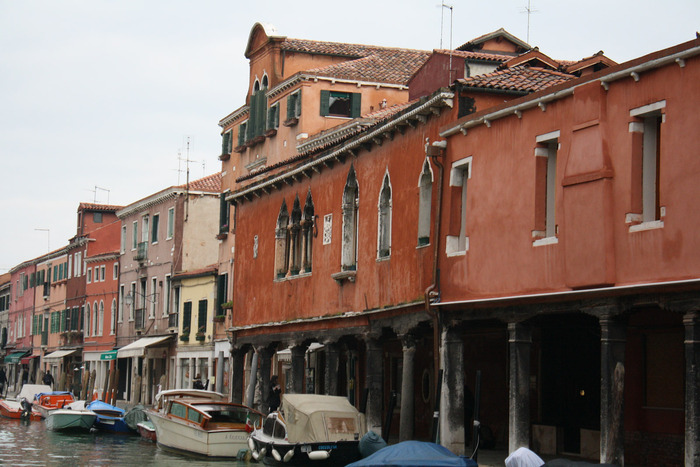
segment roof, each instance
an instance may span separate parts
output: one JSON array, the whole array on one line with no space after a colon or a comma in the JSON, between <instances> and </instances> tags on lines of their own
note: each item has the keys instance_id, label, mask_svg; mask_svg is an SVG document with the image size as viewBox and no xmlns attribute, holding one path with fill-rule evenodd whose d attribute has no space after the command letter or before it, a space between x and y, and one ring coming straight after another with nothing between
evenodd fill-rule
<instances>
[{"instance_id":1,"label":"roof","mask_svg":"<svg viewBox=\"0 0 700 467\"><path fill-rule=\"evenodd\" d=\"M81 202L79 205L78 210L87 211L115 212L123 208L123 206L111 205L98 204Z\"/></svg>"},{"instance_id":2,"label":"roof","mask_svg":"<svg viewBox=\"0 0 700 467\"><path fill-rule=\"evenodd\" d=\"M558 84L566 82L575 78L575 76L553 70L537 67L521 66L500 70L491 73L458 80L461 85L474 89L508 91L527 93L539 91Z\"/></svg>"},{"instance_id":3,"label":"roof","mask_svg":"<svg viewBox=\"0 0 700 467\"><path fill-rule=\"evenodd\" d=\"M199 191L204 192L221 193L221 188L222 174L223 173L219 172L190 182L179 186L176 188L188 189L191 191Z\"/></svg>"},{"instance_id":4,"label":"roof","mask_svg":"<svg viewBox=\"0 0 700 467\"><path fill-rule=\"evenodd\" d=\"M457 50L462 50L466 51L471 50L482 50L483 44L490 40L501 38L508 40L515 45L522 51L531 49L531 46L525 42L508 32L503 27L497 30L478 37L458 47Z\"/></svg>"},{"instance_id":5,"label":"roof","mask_svg":"<svg viewBox=\"0 0 700 467\"><path fill-rule=\"evenodd\" d=\"M453 58L460 58L473 61L486 61L498 63L507 61L513 58L513 56L507 54L495 52L471 51L454 50L444 49L437 49L432 52L435 54L448 55L452 55Z\"/></svg>"}]
</instances>

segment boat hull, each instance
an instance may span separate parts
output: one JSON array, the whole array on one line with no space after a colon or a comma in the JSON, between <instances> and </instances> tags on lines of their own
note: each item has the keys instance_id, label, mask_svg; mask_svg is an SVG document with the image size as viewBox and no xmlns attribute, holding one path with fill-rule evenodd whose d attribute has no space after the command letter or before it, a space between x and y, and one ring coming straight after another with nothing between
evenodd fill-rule
<instances>
[{"instance_id":1,"label":"boat hull","mask_svg":"<svg viewBox=\"0 0 700 467\"><path fill-rule=\"evenodd\" d=\"M55 409L49 413L46 422L47 428L54 431L90 431L94 424L97 416L94 412L68 409Z\"/></svg>"},{"instance_id":2,"label":"boat hull","mask_svg":"<svg viewBox=\"0 0 700 467\"><path fill-rule=\"evenodd\" d=\"M273 439L258 438L253 435L251 439L255 447L255 452L260 453L264 447L264 455L258 460L263 462L267 465L276 466L332 467L343 466L361 459L358 441L342 441L294 444L277 442ZM323 458L323 452L328 452L328 458ZM274 456L273 448L277 453L279 460ZM287 461L283 460L290 455ZM292 450L293 454L287 454Z\"/></svg>"},{"instance_id":3,"label":"boat hull","mask_svg":"<svg viewBox=\"0 0 700 467\"><path fill-rule=\"evenodd\" d=\"M220 429L206 430L198 425L157 412L151 411L148 415L155 428L157 443L164 447L193 453L209 457L226 457L235 458L241 449L247 449L248 433L243 429Z\"/></svg>"},{"instance_id":4,"label":"boat hull","mask_svg":"<svg viewBox=\"0 0 700 467\"><path fill-rule=\"evenodd\" d=\"M4 400L0 400L0 415L7 418L14 419L21 419L23 411L21 407L20 402L14 401ZM42 415L33 408L30 414L30 420L37 421L42 419Z\"/></svg>"},{"instance_id":5,"label":"boat hull","mask_svg":"<svg viewBox=\"0 0 700 467\"><path fill-rule=\"evenodd\" d=\"M137 430L140 435L144 438L148 440L156 442L157 441L156 432L153 423L149 421L146 421L137 423Z\"/></svg>"}]
</instances>

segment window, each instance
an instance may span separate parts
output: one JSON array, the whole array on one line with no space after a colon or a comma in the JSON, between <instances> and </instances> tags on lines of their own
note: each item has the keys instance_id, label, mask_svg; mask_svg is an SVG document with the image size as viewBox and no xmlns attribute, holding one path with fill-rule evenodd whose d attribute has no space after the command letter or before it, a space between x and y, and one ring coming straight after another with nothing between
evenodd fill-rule
<instances>
[{"instance_id":1,"label":"window","mask_svg":"<svg viewBox=\"0 0 700 467\"><path fill-rule=\"evenodd\" d=\"M217 311L216 315L221 315L225 314L225 310L220 306L227 301L228 291L228 273L223 273L225 274L220 274L217 278L217 302L216 307Z\"/></svg>"},{"instance_id":2,"label":"window","mask_svg":"<svg viewBox=\"0 0 700 467\"><path fill-rule=\"evenodd\" d=\"M190 334L191 321L192 305L192 301L186 301L183 305L182 333L186 335Z\"/></svg>"},{"instance_id":3,"label":"window","mask_svg":"<svg viewBox=\"0 0 700 467\"><path fill-rule=\"evenodd\" d=\"M115 262L113 265L113 280L118 280L119 276L119 263Z\"/></svg>"},{"instance_id":4,"label":"window","mask_svg":"<svg viewBox=\"0 0 700 467\"><path fill-rule=\"evenodd\" d=\"M121 245L120 250L121 254L124 254L126 250L126 225L122 225L121 232Z\"/></svg>"},{"instance_id":5,"label":"window","mask_svg":"<svg viewBox=\"0 0 700 467\"><path fill-rule=\"evenodd\" d=\"M273 130L279 128L279 104L278 102L269 106L267 120L267 125L266 130Z\"/></svg>"},{"instance_id":6,"label":"window","mask_svg":"<svg viewBox=\"0 0 700 467\"><path fill-rule=\"evenodd\" d=\"M107 266L103 265L101 266L100 267L100 281L104 282L106 278L106 267Z\"/></svg>"},{"instance_id":7,"label":"window","mask_svg":"<svg viewBox=\"0 0 700 467\"><path fill-rule=\"evenodd\" d=\"M103 221L103 213L99 212L94 212L93 215L93 222L96 223L102 223Z\"/></svg>"},{"instance_id":8,"label":"window","mask_svg":"<svg viewBox=\"0 0 700 467\"><path fill-rule=\"evenodd\" d=\"M163 302L163 317L167 317L170 313L171 285L171 276L166 274L165 279L165 287L164 294L165 296Z\"/></svg>"},{"instance_id":9,"label":"window","mask_svg":"<svg viewBox=\"0 0 700 467\"><path fill-rule=\"evenodd\" d=\"M555 131L536 137L535 158L535 224L532 234L535 239L534 246L552 243L556 243L557 228L556 221L556 199L557 177L557 154L559 147L560 131Z\"/></svg>"},{"instance_id":10,"label":"window","mask_svg":"<svg viewBox=\"0 0 700 467\"><path fill-rule=\"evenodd\" d=\"M248 121L245 121L240 124L238 128L238 146L242 146L245 145L247 138L247 133Z\"/></svg>"},{"instance_id":11,"label":"window","mask_svg":"<svg viewBox=\"0 0 700 467\"><path fill-rule=\"evenodd\" d=\"M390 257L391 239L392 204L392 195L388 169L384 177L378 203L378 236L377 259Z\"/></svg>"},{"instance_id":12,"label":"window","mask_svg":"<svg viewBox=\"0 0 700 467\"><path fill-rule=\"evenodd\" d=\"M168 211L168 216L167 235L167 239L172 239L174 234L174 208L170 208Z\"/></svg>"},{"instance_id":13,"label":"window","mask_svg":"<svg viewBox=\"0 0 700 467\"><path fill-rule=\"evenodd\" d=\"M86 306L86 312L84 317L85 319L84 330L85 330L84 334L85 338L90 336L90 332L91 326L90 328L91 318L91 307L89 303L87 303ZM52 317L52 333L53 331L53 326L54 328L53 319L53 314Z\"/></svg>"},{"instance_id":14,"label":"window","mask_svg":"<svg viewBox=\"0 0 700 467\"><path fill-rule=\"evenodd\" d=\"M187 407L177 402L173 402L171 406L170 411L171 414L180 418L186 418L187 408Z\"/></svg>"},{"instance_id":15,"label":"window","mask_svg":"<svg viewBox=\"0 0 700 467\"><path fill-rule=\"evenodd\" d=\"M151 243L156 243L158 242L159 230L159 214L154 214L152 218L151 237Z\"/></svg>"},{"instance_id":16,"label":"window","mask_svg":"<svg viewBox=\"0 0 700 467\"><path fill-rule=\"evenodd\" d=\"M113 299L111 303L111 307L110 312L111 310L110 319L110 335L115 335L116 326L117 310L117 300Z\"/></svg>"},{"instance_id":17,"label":"window","mask_svg":"<svg viewBox=\"0 0 700 467\"><path fill-rule=\"evenodd\" d=\"M124 312L125 290L125 286L122 284L119 289L119 302L118 317L118 321L119 323L123 322Z\"/></svg>"},{"instance_id":18,"label":"window","mask_svg":"<svg viewBox=\"0 0 700 467\"><path fill-rule=\"evenodd\" d=\"M87 278L86 280L89 285L92 281L92 268L88 268L87 271Z\"/></svg>"},{"instance_id":19,"label":"window","mask_svg":"<svg viewBox=\"0 0 700 467\"><path fill-rule=\"evenodd\" d=\"M426 157L419 180L419 207L418 230L418 246L428 245L430 240L431 220L432 196L433 174L429 159Z\"/></svg>"},{"instance_id":20,"label":"window","mask_svg":"<svg viewBox=\"0 0 700 467\"><path fill-rule=\"evenodd\" d=\"M93 304L93 309L92 330L92 334L93 336L97 336L99 331L99 326L100 308L98 308L98 303L95 301Z\"/></svg>"},{"instance_id":21,"label":"window","mask_svg":"<svg viewBox=\"0 0 700 467\"><path fill-rule=\"evenodd\" d=\"M133 223L132 234L132 250L136 250L138 245L138 221L134 221Z\"/></svg>"},{"instance_id":22,"label":"window","mask_svg":"<svg viewBox=\"0 0 700 467\"><path fill-rule=\"evenodd\" d=\"M142 221L141 242L148 242L149 238L149 219L148 215L144 215L142 219Z\"/></svg>"},{"instance_id":23,"label":"window","mask_svg":"<svg viewBox=\"0 0 700 467\"><path fill-rule=\"evenodd\" d=\"M206 332L207 324L208 300L205 299L198 302L198 332Z\"/></svg>"},{"instance_id":24,"label":"window","mask_svg":"<svg viewBox=\"0 0 700 467\"><path fill-rule=\"evenodd\" d=\"M151 291L152 295L150 301L149 318L151 319L155 318L155 314L157 305L156 293L157 287L157 278L153 277L151 281Z\"/></svg>"},{"instance_id":25,"label":"window","mask_svg":"<svg viewBox=\"0 0 700 467\"><path fill-rule=\"evenodd\" d=\"M344 190L342 207L343 213L341 259L341 270L346 271L352 271L356 270L357 264L357 246L358 224L359 188L356 177L354 166L351 166L346 182Z\"/></svg>"},{"instance_id":26,"label":"window","mask_svg":"<svg viewBox=\"0 0 700 467\"><path fill-rule=\"evenodd\" d=\"M104 325L104 302L100 301L99 305L98 324L98 335L102 336L103 335Z\"/></svg>"},{"instance_id":27,"label":"window","mask_svg":"<svg viewBox=\"0 0 700 467\"><path fill-rule=\"evenodd\" d=\"M130 287L131 301L129 312L129 321L133 321L134 319L134 311L136 303L136 283L132 282Z\"/></svg>"},{"instance_id":28,"label":"window","mask_svg":"<svg viewBox=\"0 0 700 467\"><path fill-rule=\"evenodd\" d=\"M275 233L275 248L276 252L275 257L275 271L277 279L285 277L288 271L290 244L290 236L288 228L289 224L289 216L286 201L283 199L278 216Z\"/></svg>"},{"instance_id":29,"label":"window","mask_svg":"<svg viewBox=\"0 0 700 467\"><path fill-rule=\"evenodd\" d=\"M631 231L663 226L662 219L662 208L659 202L659 192L661 145L661 134L662 124L665 120L665 101L661 101L629 111L632 119L629 125L629 131L632 136L632 181L631 194L632 198L631 211L626 217Z\"/></svg>"},{"instance_id":30,"label":"window","mask_svg":"<svg viewBox=\"0 0 700 467\"><path fill-rule=\"evenodd\" d=\"M222 155L227 155L231 154L232 150L232 146L233 140L232 130L227 130L229 131L224 132L222 136Z\"/></svg>"},{"instance_id":31,"label":"window","mask_svg":"<svg viewBox=\"0 0 700 467\"><path fill-rule=\"evenodd\" d=\"M331 116L357 118L361 115L361 93L356 93L342 92L323 90L321 92L321 116Z\"/></svg>"},{"instance_id":32,"label":"window","mask_svg":"<svg viewBox=\"0 0 700 467\"><path fill-rule=\"evenodd\" d=\"M228 190L220 194L220 201L219 224L219 233L221 234L228 233L229 226L230 210L230 204L226 200L226 196L229 192Z\"/></svg>"},{"instance_id":33,"label":"window","mask_svg":"<svg viewBox=\"0 0 700 467\"><path fill-rule=\"evenodd\" d=\"M77 252L75 255L75 277L80 277L81 275L81 269L84 267L82 259L82 252Z\"/></svg>"},{"instance_id":34,"label":"window","mask_svg":"<svg viewBox=\"0 0 700 467\"><path fill-rule=\"evenodd\" d=\"M450 173L449 187L452 187L452 195L453 205L450 214L450 234L446 238L446 255L452 256L466 253L469 248L468 225L468 207L467 203L468 181L471 177L471 170L472 158L468 157L453 163Z\"/></svg>"},{"instance_id":35,"label":"window","mask_svg":"<svg viewBox=\"0 0 700 467\"><path fill-rule=\"evenodd\" d=\"M292 124L297 122L300 116L301 112L301 89L291 93L287 98L287 112L285 124L289 126Z\"/></svg>"},{"instance_id":36,"label":"window","mask_svg":"<svg viewBox=\"0 0 700 467\"><path fill-rule=\"evenodd\" d=\"M261 84L256 80L253 92L250 97L249 104L249 118L247 128L246 141L251 140L261 135L265 132L268 107L267 104L267 77L265 74Z\"/></svg>"},{"instance_id":37,"label":"window","mask_svg":"<svg viewBox=\"0 0 700 467\"><path fill-rule=\"evenodd\" d=\"M310 187L305 201L301 223L302 248L301 253L301 273L308 273L312 271L312 265L313 239L316 234L316 219L314 211L315 211Z\"/></svg>"}]
</instances>

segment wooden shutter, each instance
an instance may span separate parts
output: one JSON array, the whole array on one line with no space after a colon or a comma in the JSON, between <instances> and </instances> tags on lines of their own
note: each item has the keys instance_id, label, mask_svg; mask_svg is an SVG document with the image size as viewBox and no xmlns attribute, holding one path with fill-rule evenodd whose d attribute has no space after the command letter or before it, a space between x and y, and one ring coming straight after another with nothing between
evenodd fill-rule
<instances>
[{"instance_id":1,"label":"wooden shutter","mask_svg":"<svg viewBox=\"0 0 700 467\"><path fill-rule=\"evenodd\" d=\"M361 116L361 93L351 93L351 118L357 118Z\"/></svg>"},{"instance_id":2,"label":"wooden shutter","mask_svg":"<svg viewBox=\"0 0 700 467\"><path fill-rule=\"evenodd\" d=\"M326 90L321 90L320 109L320 115L323 116L328 116L329 112L330 100L330 91Z\"/></svg>"}]
</instances>

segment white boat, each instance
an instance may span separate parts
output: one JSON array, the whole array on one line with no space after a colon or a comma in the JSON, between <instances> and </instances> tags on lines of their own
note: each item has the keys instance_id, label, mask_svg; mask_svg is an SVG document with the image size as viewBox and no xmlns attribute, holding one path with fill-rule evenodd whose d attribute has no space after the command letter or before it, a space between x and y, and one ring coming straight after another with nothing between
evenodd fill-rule
<instances>
[{"instance_id":1,"label":"white boat","mask_svg":"<svg viewBox=\"0 0 700 467\"><path fill-rule=\"evenodd\" d=\"M189 452L210 457L226 457L235 458L241 449L247 449L247 439L255 424L260 424L263 417L261 413L242 405L228 402L223 394L204 390L176 390L162 391L156 395L156 408L146 412L155 429L157 443L167 448Z\"/></svg>"},{"instance_id":2,"label":"white boat","mask_svg":"<svg viewBox=\"0 0 700 467\"><path fill-rule=\"evenodd\" d=\"M66 405L64 408L52 410L48 413L46 420L46 425L48 429L55 431L90 431L93 427L97 418L97 414L90 410L85 409L85 401L77 401Z\"/></svg>"},{"instance_id":3,"label":"white boat","mask_svg":"<svg viewBox=\"0 0 700 467\"><path fill-rule=\"evenodd\" d=\"M249 445L253 458L272 465L320 466L343 466L360 459L359 442L366 432L365 418L345 397L310 394L284 394L282 398L280 411L271 413L266 419L262 427L254 430L250 437Z\"/></svg>"}]
</instances>

